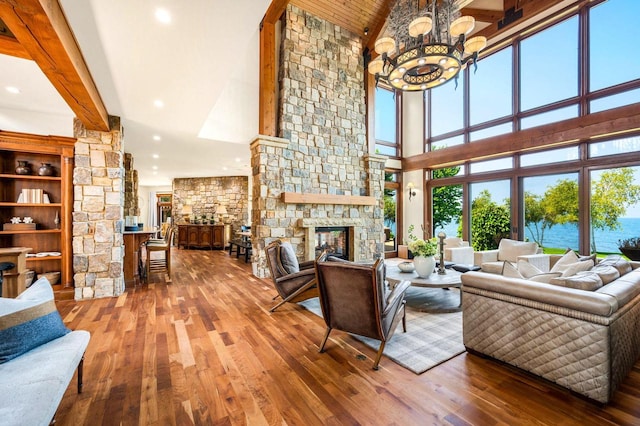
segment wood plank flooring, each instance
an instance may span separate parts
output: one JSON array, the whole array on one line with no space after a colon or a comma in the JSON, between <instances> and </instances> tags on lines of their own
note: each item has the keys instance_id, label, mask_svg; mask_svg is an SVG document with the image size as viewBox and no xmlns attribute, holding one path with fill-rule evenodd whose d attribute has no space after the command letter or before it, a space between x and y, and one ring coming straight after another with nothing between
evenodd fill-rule
<instances>
[{"instance_id":1,"label":"wood plank flooring","mask_svg":"<svg viewBox=\"0 0 640 426\"><path fill-rule=\"evenodd\" d=\"M78 302L61 300L57 305L69 328L89 330L92 335L84 363L84 392L78 395L73 382L65 394L56 417L56 425L458 425L589 425L640 424L640 361L636 365L608 406L601 407L538 379L488 359L465 353L418 376L383 356L379 372L371 369L374 351L343 332L333 331L325 354L317 353L325 329L322 319L296 305L287 304L271 315L268 311L275 293L270 282L252 277L249 265L223 251L172 250L173 276L170 284L159 274L152 275L150 284L127 290L121 297Z\"/></svg>"}]
</instances>

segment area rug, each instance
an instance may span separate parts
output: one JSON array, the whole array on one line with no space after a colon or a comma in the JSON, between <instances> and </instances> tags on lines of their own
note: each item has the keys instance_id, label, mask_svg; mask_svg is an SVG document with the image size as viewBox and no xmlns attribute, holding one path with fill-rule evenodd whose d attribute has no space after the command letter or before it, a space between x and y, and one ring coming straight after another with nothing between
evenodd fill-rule
<instances>
[{"instance_id":1,"label":"area rug","mask_svg":"<svg viewBox=\"0 0 640 426\"><path fill-rule=\"evenodd\" d=\"M462 342L462 312L442 313L425 313L408 306L406 310L407 320L407 332L403 333L401 323L391 339L385 346L384 355L395 362L415 373L420 374L464 352L465 348ZM314 298L298 303L321 318L322 314L318 298ZM376 340L360 336L352 335L377 352L380 342ZM442 289L431 289L437 291L442 291Z\"/></svg>"}]
</instances>

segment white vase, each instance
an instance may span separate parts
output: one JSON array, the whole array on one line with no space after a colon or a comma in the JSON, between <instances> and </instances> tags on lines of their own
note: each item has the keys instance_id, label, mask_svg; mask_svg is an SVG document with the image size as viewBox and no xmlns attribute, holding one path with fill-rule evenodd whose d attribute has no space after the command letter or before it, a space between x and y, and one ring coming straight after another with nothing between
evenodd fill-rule
<instances>
[{"instance_id":1,"label":"white vase","mask_svg":"<svg viewBox=\"0 0 640 426\"><path fill-rule=\"evenodd\" d=\"M434 272L435 264L435 260L434 256L414 256L414 262L415 270L419 277L426 278Z\"/></svg>"}]
</instances>

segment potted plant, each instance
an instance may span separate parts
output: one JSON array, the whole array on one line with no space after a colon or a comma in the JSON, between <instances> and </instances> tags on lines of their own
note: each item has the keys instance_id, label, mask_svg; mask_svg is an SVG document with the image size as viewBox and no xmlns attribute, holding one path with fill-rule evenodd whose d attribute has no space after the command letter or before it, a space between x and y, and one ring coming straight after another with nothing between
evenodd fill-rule
<instances>
[{"instance_id":1,"label":"potted plant","mask_svg":"<svg viewBox=\"0 0 640 426\"><path fill-rule=\"evenodd\" d=\"M437 252L437 242L436 238L426 239L421 239L413 235L414 226L412 225L408 228L409 236L409 242L408 247L414 256L414 264L416 272L420 277L427 277L435 270L435 261L434 257Z\"/></svg>"},{"instance_id":2,"label":"potted plant","mask_svg":"<svg viewBox=\"0 0 640 426\"><path fill-rule=\"evenodd\" d=\"M620 251L628 258L633 261L640 261L640 237L633 237L625 239L618 241L618 246Z\"/></svg>"}]
</instances>

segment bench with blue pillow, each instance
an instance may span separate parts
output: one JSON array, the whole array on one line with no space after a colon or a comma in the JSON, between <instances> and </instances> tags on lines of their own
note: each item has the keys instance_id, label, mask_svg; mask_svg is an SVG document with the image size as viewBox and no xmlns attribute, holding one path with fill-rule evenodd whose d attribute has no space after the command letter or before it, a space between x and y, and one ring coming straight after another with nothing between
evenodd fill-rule
<instances>
[{"instance_id":1,"label":"bench with blue pillow","mask_svg":"<svg viewBox=\"0 0 640 426\"><path fill-rule=\"evenodd\" d=\"M55 305L53 291L47 278L41 278L14 299L0 297L0 425L47 425L51 423L62 398L71 381L76 370L78 371L78 392L82 391L82 367L84 354L89 342L90 336L88 331L71 331L64 325Z\"/></svg>"}]
</instances>

